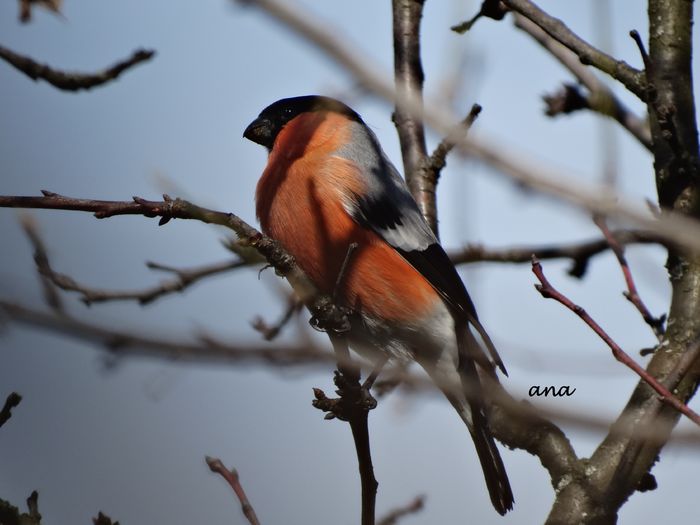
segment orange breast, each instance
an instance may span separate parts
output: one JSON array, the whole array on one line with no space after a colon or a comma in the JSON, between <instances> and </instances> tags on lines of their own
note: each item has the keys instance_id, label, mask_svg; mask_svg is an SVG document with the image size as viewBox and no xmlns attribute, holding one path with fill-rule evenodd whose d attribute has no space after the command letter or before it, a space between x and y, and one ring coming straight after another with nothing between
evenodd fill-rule
<instances>
[{"instance_id":1,"label":"orange breast","mask_svg":"<svg viewBox=\"0 0 700 525\"><path fill-rule=\"evenodd\" d=\"M325 294L332 294L349 245L354 242L358 245L351 258L338 294L345 305L369 315L402 321L427 315L440 298L427 281L390 246L372 231L362 227L343 208L343 196L362 192L362 182L350 161L331 155L348 137L343 115L323 113L311 113L299 116L287 125L278 137L256 191L257 214L265 233L279 241L295 258L300 267Z\"/></svg>"}]
</instances>

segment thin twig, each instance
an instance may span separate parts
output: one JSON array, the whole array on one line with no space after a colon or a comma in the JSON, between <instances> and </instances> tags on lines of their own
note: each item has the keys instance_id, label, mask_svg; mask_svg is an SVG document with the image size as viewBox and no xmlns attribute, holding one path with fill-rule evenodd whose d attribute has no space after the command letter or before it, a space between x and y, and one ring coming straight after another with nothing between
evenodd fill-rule
<instances>
[{"instance_id":1,"label":"thin twig","mask_svg":"<svg viewBox=\"0 0 700 525\"><path fill-rule=\"evenodd\" d=\"M472 18L451 27L450 29L456 33L463 34L470 30L477 21L482 17L487 17L499 21L503 19L508 12L508 10L500 0L484 0L481 5L480 10Z\"/></svg>"},{"instance_id":2,"label":"thin twig","mask_svg":"<svg viewBox=\"0 0 700 525\"><path fill-rule=\"evenodd\" d=\"M3 407L0 413L0 428L11 418L12 414L12 409L17 406L18 406L22 399L22 397L16 392L11 392L6 399Z\"/></svg>"},{"instance_id":3,"label":"thin twig","mask_svg":"<svg viewBox=\"0 0 700 525\"><path fill-rule=\"evenodd\" d=\"M38 63L29 57L21 55L0 45L0 57L33 80L44 80L59 89L69 91L87 90L107 83L118 78L122 73L138 64L149 60L155 55L155 51L141 49L134 52L131 57L119 62L108 68L96 73L69 73L54 69L47 65Z\"/></svg>"},{"instance_id":4,"label":"thin twig","mask_svg":"<svg viewBox=\"0 0 700 525\"><path fill-rule=\"evenodd\" d=\"M63 312L63 302L57 289L57 285L49 275L52 273L49 264L48 253L41 237L35 220L28 214L21 215L21 224L34 249L34 260L40 276L45 300L49 307L56 312Z\"/></svg>"},{"instance_id":5,"label":"thin twig","mask_svg":"<svg viewBox=\"0 0 700 525\"><path fill-rule=\"evenodd\" d=\"M55 285L65 291L73 291L79 293L81 301L88 306L95 303L118 301L137 301L142 305L148 304L166 295L183 291L195 283L205 278L248 266L248 262L237 259L185 269L179 269L151 262L146 263L149 268L170 272L176 275L175 279L165 280L154 286L138 290L108 290L92 288L79 283L69 276L64 274L55 272L48 264L42 267L37 264L40 274L48 279Z\"/></svg>"},{"instance_id":6,"label":"thin twig","mask_svg":"<svg viewBox=\"0 0 700 525\"><path fill-rule=\"evenodd\" d=\"M161 282L157 285L140 290L127 291L121 290L116 291L91 288L79 283L71 277L65 274L55 272L51 266L47 251L33 220L26 216L22 220L22 225L35 250L34 259L44 287L44 294L47 302L51 308L57 311L62 311L63 307L60 297L55 288L79 293L83 302L88 306L94 303L123 300L135 300L144 305L149 303L165 295L177 292L181 292L196 282L204 278L247 266L249 262L238 259L186 269L180 269L152 262L147 262L148 268L174 273L177 278Z\"/></svg>"},{"instance_id":7,"label":"thin twig","mask_svg":"<svg viewBox=\"0 0 700 525\"><path fill-rule=\"evenodd\" d=\"M0 300L0 316L18 323L43 329L93 343L108 350L113 356L129 356L152 357L182 362L217 363L264 363L272 367L326 366L333 361L333 356L326 350L306 341L284 346L273 347L268 344L230 344L206 335L199 335L196 342L187 342L175 337L168 339L142 335L127 331L120 331L79 320L64 314L60 315L39 311L16 304Z\"/></svg>"},{"instance_id":8,"label":"thin twig","mask_svg":"<svg viewBox=\"0 0 700 525\"><path fill-rule=\"evenodd\" d=\"M377 525L396 525L400 519L406 516L420 512L424 508L426 496L420 495L415 497L412 501L405 505L397 508L391 511L377 522Z\"/></svg>"},{"instance_id":9,"label":"thin twig","mask_svg":"<svg viewBox=\"0 0 700 525\"><path fill-rule=\"evenodd\" d=\"M645 101L645 78L644 73L632 67L624 61L618 60L596 48L581 38L572 31L560 20L549 15L529 0L502 0L507 6L533 22L559 43L565 46L577 55L582 64L591 65L619 81L629 90L641 99Z\"/></svg>"},{"instance_id":10,"label":"thin twig","mask_svg":"<svg viewBox=\"0 0 700 525\"><path fill-rule=\"evenodd\" d=\"M284 313L278 321L271 325L266 322L261 316L256 317L251 323L252 327L257 331L260 332L265 340L270 341L276 338L280 333L283 328L287 325L294 315L300 312L303 306L303 304L293 293L288 296L287 303Z\"/></svg>"},{"instance_id":11,"label":"thin twig","mask_svg":"<svg viewBox=\"0 0 700 525\"><path fill-rule=\"evenodd\" d=\"M429 157L425 157L420 166L421 175L428 178L436 184L441 171L446 166L446 158L449 153L458 143L462 141L480 113L483 108L478 104L474 104L469 113L462 121L462 126L457 135L447 136L441 141Z\"/></svg>"},{"instance_id":12,"label":"thin twig","mask_svg":"<svg viewBox=\"0 0 700 525\"><path fill-rule=\"evenodd\" d=\"M613 234L609 229L604 219L600 217L595 217L594 221L601 231L617 259L622 271L628 291L623 294L637 309L646 323L650 326L660 343L662 341L665 331L664 325L665 321L665 315L658 317L652 315L644 303L639 295L628 263L624 254L624 250Z\"/></svg>"},{"instance_id":13,"label":"thin twig","mask_svg":"<svg viewBox=\"0 0 700 525\"><path fill-rule=\"evenodd\" d=\"M220 459L206 456L205 460L211 471L222 476L231 487L241 504L241 510L251 525L260 525L260 522L241 484L237 470L235 469L228 470L223 464Z\"/></svg>"},{"instance_id":14,"label":"thin twig","mask_svg":"<svg viewBox=\"0 0 700 525\"><path fill-rule=\"evenodd\" d=\"M700 414L698 414L681 401L648 372L639 365L627 354L621 348L581 306L577 305L553 287L546 278L541 265L537 259L533 257L532 268L533 272L537 277L541 284L534 285L543 297L553 299L560 303L580 317L610 348L615 358L633 371L660 395L660 400L673 407L692 421L700 426Z\"/></svg>"},{"instance_id":15,"label":"thin twig","mask_svg":"<svg viewBox=\"0 0 700 525\"><path fill-rule=\"evenodd\" d=\"M462 264L478 262L520 263L531 263L533 254L540 260L549 259L571 259L572 265L568 271L569 275L580 278L585 275L591 258L611 248L606 238L573 243L532 246L513 247L500 249L494 248L487 248L480 245L469 245L462 249L449 252L449 256L454 264ZM620 230L610 233L620 245L635 244L663 244L662 240L656 235L650 232L642 230Z\"/></svg>"},{"instance_id":16,"label":"thin twig","mask_svg":"<svg viewBox=\"0 0 700 525\"><path fill-rule=\"evenodd\" d=\"M564 92L568 97L567 101L576 100L574 93L579 96L578 104L559 105L559 112L565 113L578 109L587 108L614 119L636 138L646 149L651 150L651 132L647 121L634 114L614 93L604 82L600 81L592 71L580 61L576 54L548 34L536 24L522 15L516 14L514 23L515 27L525 32L546 50L575 76L582 85L590 92L585 96L577 90L571 91L576 87L566 86ZM551 107L548 116L553 116L559 113ZM556 100L562 99L560 95Z\"/></svg>"}]
</instances>

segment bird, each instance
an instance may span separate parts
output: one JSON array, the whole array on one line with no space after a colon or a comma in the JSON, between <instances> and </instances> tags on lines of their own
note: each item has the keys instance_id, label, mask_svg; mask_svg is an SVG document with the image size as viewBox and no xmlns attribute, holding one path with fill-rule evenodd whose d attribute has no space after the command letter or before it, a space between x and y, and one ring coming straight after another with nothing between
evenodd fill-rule
<instances>
[{"instance_id":1,"label":"bird","mask_svg":"<svg viewBox=\"0 0 700 525\"><path fill-rule=\"evenodd\" d=\"M478 316L474 305L461 278L420 211L405 182L382 149L376 135L353 109L336 99L316 94L281 99L266 107L247 127L242 136L268 149L268 160L255 191L256 214L264 234L279 242L322 293L332 297L349 312L348 346L371 362L380 363L389 358L401 363L417 362L441 390L468 427L480 461L489 495L495 510L502 515L513 508L514 497L502 458L489 429L484 390L486 381L497 381L496 367L507 375L506 369Z\"/></svg>"}]
</instances>

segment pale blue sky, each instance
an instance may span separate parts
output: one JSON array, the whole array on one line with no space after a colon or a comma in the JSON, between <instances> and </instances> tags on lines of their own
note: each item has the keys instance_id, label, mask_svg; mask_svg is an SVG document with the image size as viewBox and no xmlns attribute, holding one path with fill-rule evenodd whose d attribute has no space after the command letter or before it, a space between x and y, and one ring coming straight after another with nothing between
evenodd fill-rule
<instances>
[{"instance_id":1,"label":"pale blue sky","mask_svg":"<svg viewBox=\"0 0 700 525\"><path fill-rule=\"evenodd\" d=\"M210 454L237 468L262 523L358 523L359 486L349 429L310 408L311 386L331 389L331 370L284 372L223 366L189 366L129 358L108 369L101 353L89 345L9 325L0 337L0 396L17 389L25 399L0 434L0 496L19 505L36 488L46 523L87 523L100 509L123 523L246 523L227 486L207 470L203 457ZM388 104L356 93L351 78L321 54L260 13L219 0L192 2L66 1L64 21L39 10L30 26L16 23L16 2L0 3L0 44L59 68L90 71L107 66L139 47L155 48L158 56L105 87L81 94L62 93L44 83L35 83L0 62L0 194L35 194L44 188L71 196L111 199L156 198L163 191L254 220L253 189L266 160L264 149L241 138L244 127L271 101L316 92L345 98L377 133L389 157L400 167L400 152ZM461 115L476 101L485 108L472 132L498 139L504 150L523 153L588 182L600 179L600 120L586 113L551 121L543 116L540 96L572 77L509 22L480 21L466 37L449 32L449 26L478 10L477 2L427 2L423 34L427 94L434 97L463 55L467 61L458 103ZM500 519L490 506L471 441L464 426L442 397L406 398L395 392L371 414L372 443L379 487L379 514L426 493L427 509L404 523L541 523L554 496L538 460L521 451L503 451L517 501L514 512ZM521 398L534 383L577 387L574 397L553 402L556 407L613 416L623 405L636 380L575 317L535 293L529 266L480 265L462 272L483 318L510 369L507 387ZM181 267L228 258L219 241L227 232L200 224L174 221L163 227L142 217L121 217L100 221L81 213L34 211L56 268L94 286L135 289L163 278L144 267L146 259ZM449 248L476 241L499 246L589 238L597 233L584 215L519 189L494 172L473 163L450 159L439 189L442 239ZM132 304L85 306L70 300L71 313L98 323L183 339L205 329L224 338L258 342L248 322L258 314L275 319L281 307L273 300L285 285L269 271L258 281L255 270L242 270L142 308ZM565 263L546 263L547 276L599 319L631 354L653 343L653 337L621 294L624 284L611 256L596 258L584 282L568 278ZM700 453L668 446L654 472L661 488L651 493L634 495L619 517L622 524L695 519L693 474L700 468ZM392 73L390 1L333 1L304 3ZM42 307L30 246L19 229L16 211L0 209L0 287L3 297ZM618 132L621 189L639 199L655 197L650 156L623 132ZM638 284L653 313L664 312L669 297L661 250L637 247L629 252ZM612 3L613 53L638 67L641 60L627 32L634 27L646 35L646 5L641 1ZM587 39L596 39L591 2L540 2ZM600 440L599 432L570 432L578 454L587 455ZM615 89L638 112L641 104Z\"/></svg>"}]
</instances>

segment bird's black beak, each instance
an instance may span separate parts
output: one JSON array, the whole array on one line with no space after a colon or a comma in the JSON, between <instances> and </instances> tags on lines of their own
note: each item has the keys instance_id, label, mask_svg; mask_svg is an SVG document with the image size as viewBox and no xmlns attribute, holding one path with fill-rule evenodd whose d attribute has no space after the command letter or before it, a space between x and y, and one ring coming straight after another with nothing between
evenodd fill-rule
<instances>
[{"instance_id":1,"label":"bird's black beak","mask_svg":"<svg viewBox=\"0 0 700 525\"><path fill-rule=\"evenodd\" d=\"M270 121L261 117L257 117L253 122L248 125L243 134L244 137L256 143L264 146L269 150L271 150L274 142L274 138L272 132L272 126Z\"/></svg>"}]
</instances>

